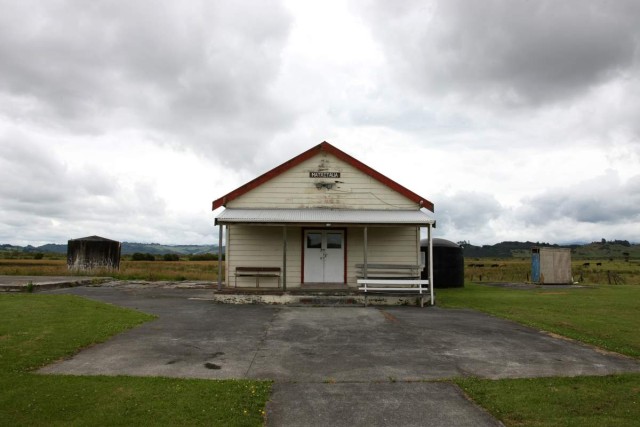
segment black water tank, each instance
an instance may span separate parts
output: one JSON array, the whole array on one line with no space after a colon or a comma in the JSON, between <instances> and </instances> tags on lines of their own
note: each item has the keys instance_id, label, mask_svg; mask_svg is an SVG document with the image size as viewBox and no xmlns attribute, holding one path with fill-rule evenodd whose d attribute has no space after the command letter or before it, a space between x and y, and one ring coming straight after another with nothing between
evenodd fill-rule
<instances>
[{"instance_id":1,"label":"black water tank","mask_svg":"<svg viewBox=\"0 0 640 427\"><path fill-rule=\"evenodd\" d=\"M462 247L453 242L444 239L436 238L432 238L433 254L433 270L434 288L464 287L464 260ZM428 239L422 239L420 243L421 251L424 252L425 262L425 267L421 275L421 279L428 279L428 265L429 261L428 252Z\"/></svg>"}]
</instances>

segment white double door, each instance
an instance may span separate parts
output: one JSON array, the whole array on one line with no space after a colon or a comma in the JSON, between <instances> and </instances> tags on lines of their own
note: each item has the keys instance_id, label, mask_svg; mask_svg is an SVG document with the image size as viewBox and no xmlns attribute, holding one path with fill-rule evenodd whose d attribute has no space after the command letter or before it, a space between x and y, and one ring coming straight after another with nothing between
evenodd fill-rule
<instances>
[{"instance_id":1,"label":"white double door","mask_svg":"<svg viewBox=\"0 0 640 427\"><path fill-rule=\"evenodd\" d=\"M304 283L344 283L344 231L338 230L306 230L304 234Z\"/></svg>"}]
</instances>

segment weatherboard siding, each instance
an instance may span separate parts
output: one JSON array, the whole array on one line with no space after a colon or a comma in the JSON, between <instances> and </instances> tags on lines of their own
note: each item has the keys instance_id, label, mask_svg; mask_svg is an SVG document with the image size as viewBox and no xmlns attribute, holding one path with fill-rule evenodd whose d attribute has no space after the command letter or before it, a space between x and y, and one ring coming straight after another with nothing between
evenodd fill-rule
<instances>
[{"instance_id":1,"label":"weatherboard siding","mask_svg":"<svg viewBox=\"0 0 640 427\"><path fill-rule=\"evenodd\" d=\"M283 242L283 227L270 227L231 225L227 235L230 256L227 265L227 283L232 286L236 283L235 273L236 267L277 267L282 268ZM301 266L300 252L301 246L300 228L287 227L287 283L296 286L300 286ZM237 287L254 287L256 283L255 277L237 277ZM276 287L278 282L276 278L260 278L260 287Z\"/></svg>"},{"instance_id":2,"label":"weatherboard siding","mask_svg":"<svg viewBox=\"0 0 640 427\"><path fill-rule=\"evenodd\" d=\"M419 229L415 227L369 227L367 231L367 260L369 264L419 264L420 260L419 245ZM358 270L355 265L363 263L364 249L363 228L354 228L349 230L348 255L348 276L347 281L350 286L356 286Z\"/></svg>"},{"instance_id":3,"label":"weatherboard siding","mask_svg":"<svg viewBox=\"0 0 640 427\"><path fill-rule=\"evenodd\" d=\"M227 263L227 283L232 287L235 282L234 274L236 267L282 267L283 243L283 228L279 226L258 226L230 225L227 235L228 258ZM416 264L420 263L419 240L419 229L415 227L368 227L368 262L390 264ZM302 274L302 228L288 226L287 231L287 288L296 288L301 286ZM357 277L359 270L356 265L364 263L363 227L350 227L346 229L347 271L347 284L351 287L357 287ZM256 282L254 277L238 277L237 282L238 287L254 287ZM265 288L277 286L277 278L260 278L260 286Z\"/></svg>"},{"instance_id":4,"label":"weatherboard siding","mask_svg":"<svg viewBox=\"0 0 640 427\"><path fill-rule=\"evenodd\" d=\"M405 209L410 210L419 209L418 204L347 163L328 153L321 153L316 156L305 161L226 204L227 208L326 208L349 209ZM340 173L340 178L310 178L310 172L336 172ZM333 184L333 188L316 188L321 183Z\"/></svg>"}]
</instances>

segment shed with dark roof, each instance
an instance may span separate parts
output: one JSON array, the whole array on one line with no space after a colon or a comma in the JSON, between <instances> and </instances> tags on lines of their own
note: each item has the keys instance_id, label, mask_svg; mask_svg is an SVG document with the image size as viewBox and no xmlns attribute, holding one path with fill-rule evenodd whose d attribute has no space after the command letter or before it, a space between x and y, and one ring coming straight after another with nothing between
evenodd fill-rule
<instances>
[{"instance_id":1,"label":"shed with dark roof","mask_svg":"<svg viewBox=\"0 0 640 427\"><path fill-rule=\"evenodd\" d=\"M116 241L97 236L90 236L82 238L68 240L67 253L67 262L69 270L80 271L105 270L111 271L119 269L121 250L121 243Z\"/></svg>"}]
</instances>

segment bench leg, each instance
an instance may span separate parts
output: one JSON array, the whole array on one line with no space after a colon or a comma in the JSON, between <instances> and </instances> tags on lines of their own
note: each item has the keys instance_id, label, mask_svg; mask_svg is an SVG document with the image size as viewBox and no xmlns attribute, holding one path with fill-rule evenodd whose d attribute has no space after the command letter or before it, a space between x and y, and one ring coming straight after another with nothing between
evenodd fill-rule
<instances>
[{"instance_id":1,"label":"bench leg","mask_svg":"<svg viewBox=\"0 0 640 427\"><path fill-rule=\"evenodd\" d=\"M367 297L368 299L368 295L369 294L365 293L364 298L364 306L366 307L368 306L368 302Z\"/></svg>"},{"instance_id":2,"label":"bench leg","mask_svg":"<svg viewBox=\"0 0 640 427\"><path fill-rule=\"evenodd\" d=\"M420 299L420 305L422 309L424 306L424 296L425 295L421 294Z\"/></svg>"}]
</instances>

